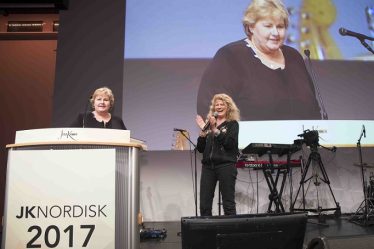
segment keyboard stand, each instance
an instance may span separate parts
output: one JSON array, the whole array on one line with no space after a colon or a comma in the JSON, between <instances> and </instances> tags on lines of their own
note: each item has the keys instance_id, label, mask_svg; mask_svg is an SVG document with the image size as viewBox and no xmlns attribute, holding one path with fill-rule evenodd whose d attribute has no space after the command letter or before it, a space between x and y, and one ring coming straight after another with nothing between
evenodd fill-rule
<instances>
[{"instance_id":1,"label":"keyboard stand","mask_svg":"<svg viewBox=\"0 0 374 249\"><path fill-rule=\"evenodd\" d=\"M292 145L284 144L265 144L255 143L247 146L242 152L248 154L258 154L260 157L266 153L268 155L270 164L263 167L262 170L270 192L269 196L270 204L269 202L267 213L285 213L284 206L282 202L282 196L287 176L290 171L291 154L292 154L300 149ZM287 155L287 164L285 169L275 168L273 159L272 154L277 154L280 156ZM281 181L280 187L278 190L279 181ZM273 174L275 170L276 172L275 178ZM275 206L275 210L272 210L273 205ZM291 181L290 183L291 187L292 185ZM292 198L291 201L292 204Z\"/></svg>"},{"instance_id":2,"label":"keyboard stand","mask_svg":"<svg viewBox=\"0 0 374 249\"><path fill-rule=\"evenodd\" d=\"M285 211L284 206L282 202L282 196L284 189L285 184L289 170L290 161L290 157L291 156L287 155L287 166L285 170L280 168L274 169L274 165L271 151L267 152L269 159L270 165L263 167L263 173L268 186L270 192L269 197L270 202L269 203L267 213L284 213ZM278 191L278 183L281 178L281 185ZM276 173L275 178L273 175L275 169ZM274 204L275 210L271 210Z\"/></svg>"}]
</instances>

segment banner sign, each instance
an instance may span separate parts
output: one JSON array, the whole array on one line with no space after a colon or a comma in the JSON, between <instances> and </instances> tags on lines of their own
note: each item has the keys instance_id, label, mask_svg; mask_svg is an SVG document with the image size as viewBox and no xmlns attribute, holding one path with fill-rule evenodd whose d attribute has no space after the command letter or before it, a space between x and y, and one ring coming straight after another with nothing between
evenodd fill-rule
<instances>
[{"instance_id":1,"label":"banner sign","mask_svg":"<svg viewBox=\"0 0 374 249\"><path fill-rule=\"evenodd\" d=\"M8 21L7 30L7 32L43 32L43 21Z\"/></svg>"},{"instance_id":2,"label":"banner sign","mask_svg":"<svg viewBox=\"0 0 374 249\"><path fill-rule=\"evenodd\" d=\"M361 144L364 146L374 146L374 121L370 120L288 120L286 121L248 121L240 122L239 147L241 150L251 143L262 143L293 144L294 140L302 138L300 136L304 131L311 130L318 131L320 145L342 147L356 147L358 139L364 130L368 132L362 139Z\"/></svg>"},{"instance_id":3,"label":"banner sign","mask_svg":"<svg viewBox=\"0 0 374 249\"><path fill-rule=\"evenodd\" d=\"M83 150L9 150L5 212L5 233L3 237L3 248L74 248L115 249L115 149L85 149Z\"/></svg>"},{"instance_id":4,"label":"banner sign","mask_svg":"<svg viewBox=\"0 0 374 249\"><path fill-rule=\"evenodd\" d=\"M128 130L109 129L95 128L83 128L67 127L65 128L51 128L43 129L21 130L16 132L15 143L44 143L49 142L47 143L74 142L98 142L96 141L111 143L130 143L130 131Z\"/></svg>"}]
</instances>

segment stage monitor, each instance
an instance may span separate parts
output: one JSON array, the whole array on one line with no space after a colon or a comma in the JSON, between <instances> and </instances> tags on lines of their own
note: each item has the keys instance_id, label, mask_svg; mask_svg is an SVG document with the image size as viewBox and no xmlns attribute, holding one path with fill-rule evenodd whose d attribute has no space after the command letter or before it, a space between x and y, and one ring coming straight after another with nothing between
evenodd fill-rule
<instances>
[{"instance_id":1,"label":"stage monitor","mask_svg":"<svg viewBox=\"0 0 374 249\"><path fill-rule=\"evenodd\" d=\"M307 215L303 213L295 214L290 214L273 214L251 215L222 216L204 217L181 217L182 245L182 249L242 249L246 248L257 249L302 249L303 245L307 219Z\"/></svg>"}]
</instances>

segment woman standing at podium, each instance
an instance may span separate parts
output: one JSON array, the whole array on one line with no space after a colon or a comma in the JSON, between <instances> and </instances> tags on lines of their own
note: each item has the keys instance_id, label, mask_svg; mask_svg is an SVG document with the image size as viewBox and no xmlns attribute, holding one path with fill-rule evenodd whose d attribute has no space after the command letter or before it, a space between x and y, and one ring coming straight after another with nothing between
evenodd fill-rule
<instances>
[{"instance_id":1,"label":"woman standing at podium","mask_svg":"<svg viewBox=\"0 0 374 249\"><path fill-rule=\"evenodd\" d=\"M76 120L72 123L71 127L103 128L118 129L126 130L123 120L119 117L115 116L110 113L114 106L114 96L111 90L107 87L102 87L95 90L90 100L91 106L93 110L92 112L88 113L79 114Z\"/></svg>"},{"instance_id":2,"label":"woman standing at podium","mask_svg":"<svg viewBox=\"0 0 374 249\"><path fill-rule=\"evenodd\" d=\"M195 121L202 130L198 138L197 149L200 153L203 153L200 189L200 214L203 216L212 216L212 204L217 181L218 181L222 196L224 215L236 215L235 192L235 185L237 173L236 165L238 153L238 140L240 112L231 97L225 94L216 94L211 101L211 103L207 117L207 122L205 123L202 117L198 115Z\"/></svg>"}]
</instances>

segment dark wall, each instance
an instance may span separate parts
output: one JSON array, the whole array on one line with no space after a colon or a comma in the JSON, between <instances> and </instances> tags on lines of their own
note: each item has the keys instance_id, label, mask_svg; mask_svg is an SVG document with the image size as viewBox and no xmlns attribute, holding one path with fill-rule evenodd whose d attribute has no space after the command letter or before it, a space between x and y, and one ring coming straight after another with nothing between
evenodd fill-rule
<instances>
[{"instance_id":1,"label":"dark wall","mask_svg":"<svg viewBox=\"0 0 374 249\"><path fill-rule=\"evenodd\" d=\"M57 45L56 34L52 32L52 22L58 20L58 14L10 14L7 16L0 16L0 84L1 88L0 93L0 106L2 107L0 113L0 218L3 214L4 198L6 176L7 154L6 145L14 143L15 134L17 130L20 130L51 127L53 85L55 75L56 47ZM24 34L20 36L19 34L6 33L7 21L43 21L44 25L43 32L36 34Z\"/></svg>"},{"instance_id":2,"label":"dark wall","mask_svg":"<svg viewBox=\"0 0 374 249\"><path fill-rule=\"evenodd\" d=\"M124 53L124 44L125 0L119 0L101 1L81 0L77 0L69 2L69 9L65 11L60 11L60 23L58 39L55 86L53 101L53 119L52 126L57 127L68 126L77 115L79 113L85 111L85 107L89 97L96 88L104 85L110 87L114 93L116 102L114 112L117 116L122 116L123 63Z\"/></svg>"},{"instance_id":3,"label":"dark wall","mask_svg":"<svg viewBox=\"0 0 374 249\"><path fill-rule=\"evenodd\" d=\"M60 14L11 14L7 16L0 16L0 105L3 109L0 113L0 218L3 214L3 205L6 176L7 152L5 146L14 142L15 132L19 130L41 128L47 128L53 126L67 126L79 112L83 112L88 97L95 88L104 85L109 86L114 92L117 104L114 111L117 115L122 116L122 101L125 5L125 1L121 0L100 1L80 0L70 1L68 10L61 11ZM43 34L29 34L23 35L6 33L6 24L8 20L29 21L44 21L45 27ZM52 22L58 20L61 16L58 38L57 42L56 33L52 32Z\"/></svg>"}]
</instances>

